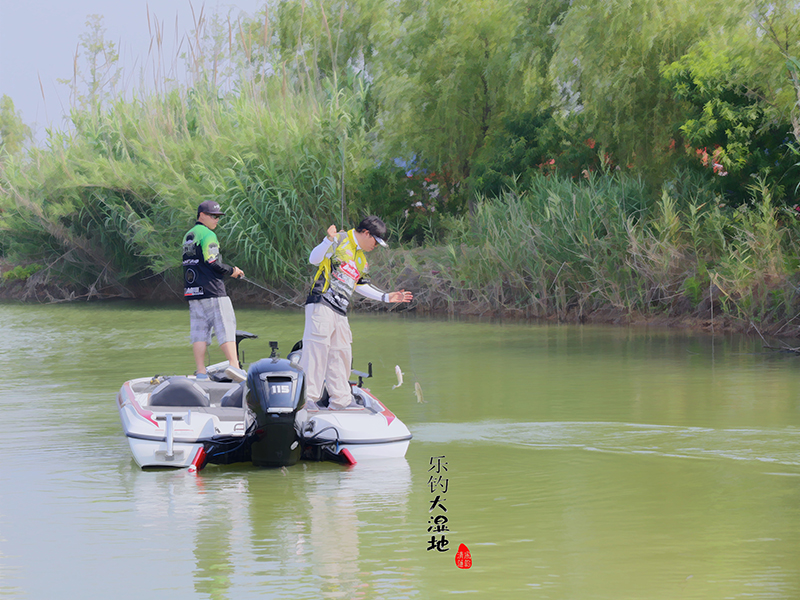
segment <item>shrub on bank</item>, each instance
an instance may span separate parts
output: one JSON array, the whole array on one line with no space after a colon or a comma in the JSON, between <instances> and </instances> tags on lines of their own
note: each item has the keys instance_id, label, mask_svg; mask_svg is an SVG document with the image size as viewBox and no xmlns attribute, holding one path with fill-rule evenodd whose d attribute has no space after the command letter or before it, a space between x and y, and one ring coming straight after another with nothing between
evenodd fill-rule
<instances>
[{"instance_id":1,"label":"shrub on bank","mask_svg":"<svg viewBox=\"0 0 800 600\"><path fill-rule=\"evenodd\" d=\"M2 274L2 281L4 282L25 281L33 275L44 268L41 264L34 263L29 265L18 265Z\"/></svg>"}]
</instances>

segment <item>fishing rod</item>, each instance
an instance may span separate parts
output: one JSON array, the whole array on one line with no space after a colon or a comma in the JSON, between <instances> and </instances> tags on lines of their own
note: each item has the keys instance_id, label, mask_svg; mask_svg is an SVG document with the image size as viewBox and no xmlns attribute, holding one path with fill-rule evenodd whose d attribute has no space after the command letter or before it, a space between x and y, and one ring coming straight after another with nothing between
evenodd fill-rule
<instances>
[{"instance_id":1,"label":"fishing rod","mask_svg":"<svg viewBox=\"0 0 800 600\"><path fill-rule=\"evenodd\" d=\"M302 307L303 306L291 300L271 289L253 281L242 275L239 279L248 283L269 293L276 296L281 299L298 307Z\"/></svg>"},{"instance_id":2,"label":"fishing rod","mask_svg":"<svg viewBox=\"0 0 800 600\"><path fill-rule=\"evenodd\" d=\"M345 230L345 219L344 221L345 213L345 160L346 156L345 149L345 144L347 139L346 132L345 132L341 142L342 167L341 180L341 215L342 229Z\"/></svg>"}]
</instances>

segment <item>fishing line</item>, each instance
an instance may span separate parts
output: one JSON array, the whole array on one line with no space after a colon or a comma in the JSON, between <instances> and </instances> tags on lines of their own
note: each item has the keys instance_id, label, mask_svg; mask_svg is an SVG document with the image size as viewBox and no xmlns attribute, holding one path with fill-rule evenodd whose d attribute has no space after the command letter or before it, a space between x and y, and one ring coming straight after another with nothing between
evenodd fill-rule
<instances>
[{"instance_id":1,"label":"fishing line","mask_svg":"<svg viewBox=\"0 0 800 600\"><path fill-rule=\"evenodd\" d=\"M289 299L273 290L255 282L243 276L238 278L239 279L248 283L278 297L279 298L298 307L304 306Z\"/></svg>"}]
</instances>

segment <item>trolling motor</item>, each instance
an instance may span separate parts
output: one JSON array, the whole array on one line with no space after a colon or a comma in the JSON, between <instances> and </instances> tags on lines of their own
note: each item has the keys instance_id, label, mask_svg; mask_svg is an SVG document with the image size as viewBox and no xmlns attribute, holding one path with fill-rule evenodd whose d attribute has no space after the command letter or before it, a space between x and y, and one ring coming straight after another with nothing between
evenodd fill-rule
<instances>
[{"instance_id":1,"label":"trolling motor","mask_svg":"<svg viewBox=\"0 0 800 600\"><path fill-rule=\"evenodd\" d=\"M231 382L231 377L225 371L229 365L228 361L207 366L207 373L209 378L214 381L221 382ZM258 335L242 330L236 330L235 335L235 341L236 355L240 365L246 364L245 359L244 352L240 352L240 343L244 340L258 338Z\"/></svg>"},{"instance_id":2,"label":"trolling motor","mask_svg":"<svg viewBox=\"0 0 800 600\"><path fill-rule=\"evenodd\" d=\"M278 342L269 342L272 352L269 358L262 359L251 365L248 371L246 403L255 417L254 441L251 447L251 460L254 465L276 467L294 465L299 458L302 450L298 433L295 423L297 413L306 403L305 374L296 363L278 357Z\"/></svg>"},{"instance_id":3,"label":"trolling motor","mask_svg":"<svg viewBox=\"0 0 800 600\"><path fill-rule=\"evenodd\" d=\"M240 356L239 349L240 342L246 339L257 339L258 335L246 331L240 330L236 330L235 339L237 359L239 360L240 365L243 364L244 358L243 352Z\"/></svg>"},{"instance_id":4,"label":"trolling motor","mask_svg":"<svg viewBox=\"0 0 800 600\"><path fill-rule=\"evenodd\" d=\"M363 379L373 377L372 363L370 361L368 364L368 373L363 372L351 369L351 374L358 375L358 382L357 386L360 388L363 387Z\"/></svg>"}]
</instances>

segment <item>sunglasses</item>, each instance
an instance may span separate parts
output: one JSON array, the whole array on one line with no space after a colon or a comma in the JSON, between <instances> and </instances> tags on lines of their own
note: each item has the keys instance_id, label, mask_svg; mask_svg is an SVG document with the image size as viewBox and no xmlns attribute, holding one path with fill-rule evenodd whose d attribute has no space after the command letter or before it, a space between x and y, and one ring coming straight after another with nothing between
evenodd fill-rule
<instances>
[{"instance_id":1,"label":"sunglasses","mask_svg":"<svg viewBox=\"0 0 800 600\"><path fill-rule=\"evenodd\" d=\"M371 232L367 230L367 233L374 239L377 244L384 247L388 247L388 245L382 238L377 236Z\"/></svg>"}]
</instances>

